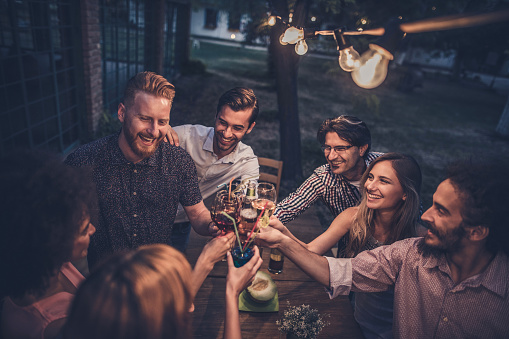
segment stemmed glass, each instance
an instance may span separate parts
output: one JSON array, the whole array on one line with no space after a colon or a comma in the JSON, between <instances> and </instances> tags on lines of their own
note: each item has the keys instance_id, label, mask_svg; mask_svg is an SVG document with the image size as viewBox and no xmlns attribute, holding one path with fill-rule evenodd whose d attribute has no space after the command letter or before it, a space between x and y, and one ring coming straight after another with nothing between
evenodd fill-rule
<instances>
[{"instance_id":1,"label":"stemmed glass","mask_svg":"<svg viewBox=\"0 0 509 339\"><path fill-rule=\"evenodd\" d=\"M274 185L270 183L266 182L262 182L258 184L257 191L257 199L252 203L253 207L257 210L259 216L263 211L264 215L261 217L267 220L262 220L267 226L270 217L273 213L275 209L276 205L276 191Z\"/></svg>"},{"instance_id":2,"label":"stemmed glass","mask_svg":"<svg viewBox=\"0 0 509 339\"><path fill-rule=\"evenodd\" d=\"M217 193L212 206L211 211L211 217L212 219L220 230L226 233L234 231L234 228L232 220L222 213L224 212L234 219L237 225L240 219L240 197L236 195L230 195L227 190L222 190Z\"/></svg>"}]
</instances>

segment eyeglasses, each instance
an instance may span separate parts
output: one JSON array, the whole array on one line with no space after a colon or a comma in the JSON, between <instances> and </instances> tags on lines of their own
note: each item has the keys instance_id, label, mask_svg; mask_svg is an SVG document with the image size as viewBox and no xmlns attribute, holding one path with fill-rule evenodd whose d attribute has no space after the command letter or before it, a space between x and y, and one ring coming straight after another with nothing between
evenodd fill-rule
<instances>
[{"instance_id":1,"label":"eyeglasses","mask_svg":"<svg viewBox=\"0 0 509 339\"><path fill-rule=\"evenodd\" d=\"M326 155L330 153L332 149L337 153L344 153L344 152L352 147L354 147L354 145L344 146L337 146L333 147L326 145L322 146L321 147L321 148L324 154L326 154Z\"/></svg>"}]
</instances>

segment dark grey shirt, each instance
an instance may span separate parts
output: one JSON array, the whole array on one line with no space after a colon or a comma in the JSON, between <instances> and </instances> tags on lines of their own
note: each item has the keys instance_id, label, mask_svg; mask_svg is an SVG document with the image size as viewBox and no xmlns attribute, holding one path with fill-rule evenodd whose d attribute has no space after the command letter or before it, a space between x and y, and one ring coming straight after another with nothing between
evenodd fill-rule
<instances>
[{"instance_id":1,"label":"dark grey shirt","mask_svg":"<svg viewBox=\"0 0 509 339\"><path fill-rule=\"evenodd\" d=\"M195 165L189 154L182 149L163 142L152 156L135 164L125 159L118 144L118 133L84 145L68 156L65 162L74 167L92 166L94 181L97 187L100 211L96 234L91 237L88 259L90 267L109 254L125 249L135 248L145 244L160 243L171 244L171 232L179 201L184 206L193 206L202 200L198 184Z\"/></svg>"}]
</instances>

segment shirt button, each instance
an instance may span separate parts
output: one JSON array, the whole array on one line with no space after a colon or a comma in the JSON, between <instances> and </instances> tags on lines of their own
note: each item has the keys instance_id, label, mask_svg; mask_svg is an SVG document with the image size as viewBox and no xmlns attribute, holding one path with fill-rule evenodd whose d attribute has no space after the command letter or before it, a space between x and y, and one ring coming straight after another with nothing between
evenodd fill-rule
<instances>
[{"instance_id":1,"label":"shirt button","mask_svg":"<svg viewBox=\"0 0 509 339\"><path fill-rule=\"evenodd\" d=\"M135 214L132 216L136 218L136 217L139 215Z\"/></svg>"},{"instance_id":2,"label":"shirt button","mask_svg":"<svg viewBox=\"0 0 509 339\"><path fill-rule=\"evenodd\" d=\"M133 192L133 195L137 195L137 193L135 192Z\"/></svg>"},{"instance_id":3,"label":"shirt button","mask_svg":"<svg viewBox=\"0 0 509 339\"><path fill-rule=\"evenodd\" d=\"M444 322L447 322L448 320L447 316L446 318L445 316L443 319Z\"/></svg>"}]
</instances>

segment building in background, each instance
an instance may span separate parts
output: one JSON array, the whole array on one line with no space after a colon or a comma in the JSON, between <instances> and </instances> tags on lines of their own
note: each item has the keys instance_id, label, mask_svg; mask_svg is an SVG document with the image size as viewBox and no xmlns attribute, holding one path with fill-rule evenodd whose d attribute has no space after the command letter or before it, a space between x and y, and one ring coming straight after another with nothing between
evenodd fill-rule
<instances>
[{"instance_id":1,"label":"building in background","mask_svg":"<svg viewBox=\"0 0 509 339\"><path fill-rule=\"evenodd\" d=\"M209 7L198 7L191 10L191 25L190 32L192 37L197 38L205 38L241 42L245 41L245 27L250 17L246 14L240 15L219 10Z\"/></svg>"},{"instance_id":2,"label":"building in background","mask_svg":"<svg viewBox=\"0 0 509 339\"><path fill-rule=\"evenodd\" d=\"M115 114L126 81L137 72L145 70L155 71L171 80L177 75L182 64L189 60L188 47L190 20L190 4L188 0L173 1L167 0L45 0L0 0L0 121L0 154L22 147L50 149L65 154L85 140L89 140L96 134L102 114Z\"/></svg>"}]
</instances>

